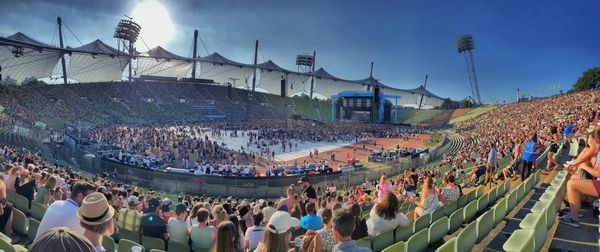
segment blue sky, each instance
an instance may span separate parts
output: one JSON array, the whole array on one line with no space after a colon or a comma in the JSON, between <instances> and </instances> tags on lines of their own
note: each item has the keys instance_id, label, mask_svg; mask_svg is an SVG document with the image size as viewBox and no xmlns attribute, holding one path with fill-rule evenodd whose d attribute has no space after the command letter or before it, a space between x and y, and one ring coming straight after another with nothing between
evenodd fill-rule
<instances>
[{"instance_id":1,"label":"blue sky","mask_svg":"<svg viewBox=\"0 0 600 252\"><path fill-rule=\"evenodd\" d=\"M368 76L370 62L375 61L374 76L387 85L402 88L413 88L423 83L425 74L429 74L428 89L440 96L461 99L470 94L464 56L457 53L455 42L457 35L472 34L477 45L474 53L482 99L486 101L514 98L515 89L528 90L557 83L566 91L586 69L600 65L600 1L519 1L515 0L497 1L369 1L315 0L293 1L282 0L258 1L240 1L217 0L203 1L183 0L162 2L167 8L176 27L175 37L163 47L180 55L191 56L192 31L197 28L209 52L218 52L231 59L248 63L252 61L254 40L259 39L262 46L259 61L271 59L284 68L295 69L295 54L317 50L317 67L323 67L332 74L345 79L361 79ZM49 44L53 39L56 16L61 15L64 21L84 44L98 38L114 46L112 35L114 27L123 14L130 14L140 0L123 0L83 1L65 0L43 1L0 1L0 35L8 35L20 31ZM79 46L77 39L66 30L68 45ZM201 44L198 50L201 56L207 55ZM138 45L138 50L144 51L144 45Z\"/></svg>"}]
</instances>

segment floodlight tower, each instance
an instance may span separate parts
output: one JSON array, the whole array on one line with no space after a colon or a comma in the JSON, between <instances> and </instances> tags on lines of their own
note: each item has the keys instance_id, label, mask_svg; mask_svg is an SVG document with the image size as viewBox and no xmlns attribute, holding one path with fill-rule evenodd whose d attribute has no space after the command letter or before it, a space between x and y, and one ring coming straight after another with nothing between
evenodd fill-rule
<instances>
[{"instance_id":1,"label":"floodlight tower","mask_svg":"<svg viewBox=\"0 0 600 252\"><path fill-rule=\"evenodd\" d=\"M137 23L133 22L131 17L127 17L130 19L124 19L119 22L117 26L113 37L117 39L119 44L123 42L123 49L128 48L129 59L128 78L129 82L132 82L132 60L134 56L135 49L133 44L136 42L141 30L141 26Z\"/></svg>"},{"instance_id":2,"label":"floodlight tower","mask_svg":"<svg viewBox=\"0 0 600 252\"><path fill-rule=\"evenodd\" d=\"M464 35L457 38L457 48L459 53L463 53L465 56L470 84L471 86L472 96L477 103L477 104L481 104L481 100L475 67L474 59L472 51L474 48L474 44L473 39L471 35Z\"/></svg>"},{"instance_id":3,"label":"floodlight tower","mask_svg":"<svg viewBox=\"0 0 600 252\"><path fill-rule=\"evenodd\" d=\"M316 51L313 51L313 55L312 56L307 53L305 54L301 54L297 55L296 61L297 69L298 67L298 72L305 73L309 73L310 71L311 80L310 87L309 96L312 100L313 96L314 88L314 81L315 77L314 75L315 69L315 65Z\"/></svg>"}]
</instances>

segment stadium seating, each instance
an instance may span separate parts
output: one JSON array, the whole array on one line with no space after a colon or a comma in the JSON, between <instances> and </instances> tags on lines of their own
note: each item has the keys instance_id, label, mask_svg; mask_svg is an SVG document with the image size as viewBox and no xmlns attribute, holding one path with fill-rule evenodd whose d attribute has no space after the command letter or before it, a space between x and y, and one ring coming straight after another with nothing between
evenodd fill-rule
<instances>
[{"instance_id":1,"label":"stadium seating","mask_svg":"<svg viewBox=\"0 0 600 252\"><path fill-rule=\"evenodd\" d=\"M168 252L188 252L190 251L190 247L188 244L184 244L174 241L169 241L168 246Z\"/></svg>"},{"instance_id":2,"label":"stadium seating","mask_svg":"<svg viewBox=\"0 0 600 252\"><path fill-rule=\"evenodd\" d=\"M165 244L163 240L162 239L145 236L142 236L142 245L145 249L149 251L149 250L154 249L165 250Z\"/></svg>"},{"instance_id":3,"label":"stadium seating","mask_svg":"<svg viewBox=\"0 0 600 252\"><path fill-rule=\"evenodd\" d=\"M132 251L132 247L137 246L141 247L142 251L143 252L145 252L145 248L141 245L138 243L134 242L130 240L124 239L120 239L118 245L119 243L117 252L130 252Z\"/></svg>"},{"instance_id":4,"label":"stadium seating","mask_svg":"<svg viewBox=\"0 0 600 252\"><path fill-rule=\"evenodd\" d=\"M116 248L115 247L115 242L113 238L109 236L104 235L102 241L102 246L104 247L106 251L110 252L114 252Z\"/></svg>"}]
</instances>

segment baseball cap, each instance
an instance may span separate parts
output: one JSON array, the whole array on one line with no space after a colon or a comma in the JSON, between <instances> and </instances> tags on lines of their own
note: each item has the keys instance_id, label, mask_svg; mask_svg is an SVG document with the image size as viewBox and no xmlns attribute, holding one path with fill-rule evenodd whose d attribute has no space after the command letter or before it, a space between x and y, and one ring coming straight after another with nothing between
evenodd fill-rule
<instances>
[{"instance_id":1,"label":"baseball cap","mask_svg":"<svg viewBox=\"0 0 600 252\"><path fill-rule=\"evenodd\" d=\"M299 226L300 222L297 218L295 218L291 217L289 213L281 211L276 211L271 217L267 226L270 232L277 234L282 234L286 232L291 228L297 226Z\"/></svg>"},{"instance_id":2,"label":"baseball cap","mask_svg":"<svg viewBox=\"0 0 600 252\"><path fill-rule=\"evenodd\" d=\"M146 212L151 212L155 210L156 208L160 206L160 201L158 199L154 198L150 198L148 201L148 209L147 207Z\"/></svg>"},{"instance_id":3,"label":"baseball cap","mask_svg":"<svg viewBox=\"0 0 600 252\"><path fill-rule=\"evenodd\" d=\"M131 195L133 196L129 196L127 200L129 205L131 206L135 206L139 204L140 203L138 197Z\"/></svg>"}]
</instances>

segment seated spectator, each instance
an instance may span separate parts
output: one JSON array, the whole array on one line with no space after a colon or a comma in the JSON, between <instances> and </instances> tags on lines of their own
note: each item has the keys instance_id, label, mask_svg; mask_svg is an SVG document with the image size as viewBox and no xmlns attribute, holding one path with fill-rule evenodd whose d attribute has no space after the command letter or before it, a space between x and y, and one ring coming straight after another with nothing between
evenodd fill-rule
<instances>
[{"instance_id":1,"label":"seated spectator","mask_svg":"<svg viewBox=\"0 0 600 252\"><path fill-rule=\"evenodd\" d=\"M197 217L197 213L199 209L203 207L202 204L195 204L192 208L186 220L186 224L189 231L192 227L198 224ZM208 211L206 208L204 209Z\"/></svg>"},{"instance_id":2,"label":"seated spectator","mask_svg":"<svg viewBox=\"0 0 600 252\"><path fill-rule=\"evenodd\" d=\"M578 179L577 176L572 176L567 183L567 199L569 203L569 213L559 218L561 223L577 228L580 228L579 219L582 198L589 196L596 198L600 197L600 181L593 179ZM590 144L590 150L596 153L595 158L592 154L588 162L584 161L582 162L575 168L571 163L566 167L570 173L574 173L577 171L581 172L585 171L594 177L600 177L600 150L600 129L595 129L592 134Z\"/></svg>"},{"instance_id":3,"label":"seated spectator","mask_svg":"<svg viewBox=\"0 0 600 252\"><path fill-rule=\"evenodd\" d=\"M95 187L91 184L87 182L77 182L72 187L70 198L64 201L61 200L53 202L48 208L38 228L36 235L37 238L43 233L52 228L59 227L66 227L82 234L85 230L80 224L79 219L76 214L79 208L81 203L86 196L95 192Z\"/></svg>"},{"instance_id":4,"label":"seated spectator","mask_svg":"<svg viewBox=\"0 0 600 252\"><path fill-rule=\"evenodd\" d=\"M186 223L186 217L187 209L185 205L180 203L175 206L175 217L170 219L168 222L167 228L169 235L170 241L175 241L186 245L189 241L189 230Z\"/></svg>"},{"instance_id":5,"label":"seated spectator","mask_svg":"<svg viewBox=\"0 0 600 252\"><path fill-rule=\"evenodd\" d=\"M242 233L245 233L246 229L247 231L248 226L252 225L252 223L249 223L248 225L247 221L251 221L251 218L249 218L250 210L251 209L247 206L242 206L238 211L238 216L239 223Z\"/></svg>"},{"instance_id":6,"label":"seated spectator","mask_svg":"<svg viewBox=\"0 0 600 252\"><path fill-rule=\"evenodd\" d=\"M374 205L372 201L371 202L371 197L367 194L363 194L362 199L362 203L361 201L359 205L361 209L361 212L370 212L372 208Z\"/></svg>"},{"instance_id":7,"label":"seated spectator","mask_svg":"<svg viewBox=\"0 0 600 252\"><path fill-rule=\"evenodd\" d=\"M161 206L159 214L165 221L166 222L168 223L170 219L171 218L173 217L173 213L171 210L170 205L171 207L171 203L170 199L166 198L161 201Z\"/></svg>"},{"instance_id":8,"label":"seated spectator","mask_svg":"<svg viewBox=\"0 0 600 252\"><path fill-rule=\"evenodd\" d=\"M399 204L396 196L392 192L388 192L383 199L375 204L370 213L370 217L367 221L367 226L369 235L374 236L382 232L394 229L399 226L408 226L409 222L408 218L403 214L399 212ZM347 236L350 237L354 228L354 223L353 228ZM351 220L354 222L354 218Z\"/></svg>"},{"instance_id":9,"label":"seated spectator","mask_svg":"<svg viewBox=\"0 0 600 252\"><path fill-rule=\"evenodd\" d=\"M214 250L216 252L236 252L237 248L238 248L237 243L236 237L238 237L237 230L238 228L230 221L221 222L217 228L217 233L215 245Z\"/></svg>"},{"instance_id":10,"label":"seated spectator","mask_svg":"<svg viewBox=\"0 0 600 252\"><path fill-rule=\"evenodd\" d=\"M220 223L221 222L228 220L229 216L229 215L222 205L217 205L212 208L212 215L213 219L211 222L211 226L218 226Z\"/></svg>"},{"instance_id":11,"label":"seated spectator","mask_svg":"<svg viewBox=\"0 0 600 252\"><path fill-rule=\"evenodd\" d=\"M315 232L318 233L321 238L323 242L324 250L327 252L331 252L333 249L333 247L336 243L334 237L333 238L332 224L333 212L329 209L325 209L322 214L323 224L323 228ZM309 230L308 232L313 232Z\"/></svg>"},{"instance_id":12,"label":"seated spectator","mask_svg":"<svg viewBox=\"0 0 600 252\"><path fill-rule=\"evenodd\" d=\"M141 212L141 204L136 196L133 195L128 197L127 201L129 208L124 208L119 212L118 223L118 228L121 230L126 230L138 233L142 230L140 228L142 215Z\"/></svg>"},{"instance_id":13,"label":"seated spectator","mask_svg":"<svg viewBox=\"0 0 600 252\"><path fill-rule=\"evenodd\" d=\"M47 180L45 184L42 186L43 185L38 186L37 191L37 193L35 197L35 201L42 204L46 207L54 201L53 195L54 191L57 187L57 181L58 183L56 176L50 176Z\"/></svg>"},{"instance_id":14,"label":"seated spectator","mask_svg":"<svg viewBox=\"0 0 600 252\"><path fill-rule=\"evenodd\" d=\"M335 213L333 219L333 227L332 232L337 244L333 247L332 251L336 252L340 251L347 252L345 251L354 252L368 252L372 251L369 248L357 246L356 241L351 238L351 236L355 227L355 216L348 210L342 210ZM397 198L389 191L385 197L384 195L383 201L387 201L390 197ZM375 207L377 208L377 204Z\"/></svg>"},{"instance_id":15,"label":"seated spectator","mask_svg":"<svg viewBox=\"0 0 600 252\"><path fill-rule=\"evenodd\" d=\"M12 210L13 204L7 201L7 190L5 185L3 181L0 181L0 231L6 235L6 236L11 237L12 233L12 223L13 217Z\"/></svg>"},{"instance_id":16,"label":"seated spectator","mask_svg":"<svg viewBox=\"0 0 600 252\"><path fill-rule=\"evenodd\" d=\"M238 216L234 215L230 215L229 217L229 221L236 227L236 235L234 241L235 239L235 244L236 251L239 247L241 249L243 246L244 234L240 225L240 220L239 222Z\"/></svg>"},{"instance_id":17,"label":"seated spectator","mask_svg":"<svg viewBox=\"0 0 600 252\"><path fill-rule=\"evenodd\" d=\"M262 226L263 220L263 214L260 212L253 216L253 226L247 229L245 233L244 242L244 250L253 251L257 246L260 241L261 241L264 234L264 227Z\"/></svg>"},{"instance_id":18,"label":"seated spectator","mask_svg":"<svg viewBox=\"0 0 600 252\"><path fill-rule=\"evenodd\" d=\"M192 227L190 232L190 236L191 242L193 247L206 248L212 248L214 244L216 237L216 229L212 226L208 225L210 215L208 211L204 208L200 208L197 212L197 218L198 224Z\"/></svg>"},{"instance_id":19,"label":"seated spectator","mask_svg":"<svg viewBox=\"0 0 600 252\"><path fill-rule=\"evenodd\" d=\"M441 191L439 194L442 199L444 205L446 205L457 200L460 196L460 188L456 185L455 181L455 177L451 174L449 173L448 172L444 178L444 182L445 186Z\"/></svg>"},{"instance_id":20,"label":"seated spectator","mask_svg":"<svg viewBox=\"0 0 600 252\"><path fill-rule=\"evenodd\" d=\"M475 168L474 167L470 173L471 177L469 181L468 180L467 188L471 186L478 186L478 181L479 181L481 176L485 175L486 171L486 166L481 164L478 164Z\"/></svg>"},{"instance_id":21,"label":"seated spectator","mask_svg":"<svg viewBox=\"0 0 600 252\"><path fill-rule=\"evenodd\" d=\"M148 213L144 215L141 219L141 230L143 235L155 238L159 238L164 240L168 240L167 224L166 224L165 220L161 218L158 214L160 209L160 201L155 198L150 198L148 201L148 207L147 211Z\"/></svg>"},{"instance_id":22,"label":"seated spectator","mask_svg":"<svg viewBox=\"0 0 600 252\"><path fill-rule=\"evenodd\" d=\"M34 179L30 179L30 175L29 172L25 171L19 175L15 182L15 189L16 193L23 196L28 199L29 204L29 208L31 206L31 202L34 198L35 189L36 185L36 180Z\"/></svg>"},{"instance_id":23,"label":"seated spectator","mask_svg":"<svg viewBox=\"0 0 600 252\"><path fill-rule=\"evenodd\" d=\"M74 251L83 252L96 252L96 248L94 246L83 234L65 227L57 227L48 230L38 236L29 248L29 252L45 252L49 251L56 252L70 252Z\"/></svg>"},{"instance_id":24,"label":"seated spectator","mask_svg":"<svg viewBox=\"0 0 600 252\"><path fill-rule=\"evenodd\" d=\"M323 221L322 221L321 217L317 216L316 213L316 207L315 203L310 202L306 204L306 209L307 215L306 215L301 218L300 225L303 228L307 230L311 230L315 231L321 229L323 225Z\"/></svg>"},{"instance_id":25,"label":"seated spectator","mask_svg":"<svg viewBox=\"0 0 600 252\"><path fill-rule=\"evenodd\" d=\"M80 220L80 224L85 230L83 234L92 244L95 248L96 252L102 252L107 251L103 248L102 243L103 235L111 236L114 230L113 223L114 209L108 203L105 197L102 193L96 192L85 197L80 208L78 209L77 214Z\"/></svg>"},{"instance_id":26,"label":"seated spectator","mask_svg":"<svg viewBox=\"0 0 600 252\"><path fill-rule=\"evenodd\" d=\"M437 208L441 207L440 199L440 195L433 185L432 177L427 177L426 176L421 195L421 199L422 200L418 201L413 198L408 199L416 204L415 213L415 220L419 217L433 212Z\"/></svg>"},{"instance_id":27,"label":"seated spectator","mask_svg":"<svg viewBox=\"0 0 600 252\"><path fill-rule=\"evenodd\" d=\"M262 211L264 218L264 220L269 220L273 213L277 210L274 206L274 202L275 203L273 200L269 200L267 203L267 207L265 207Z\"/></svg>"},{"instance_id":28,"label":"seated spectator","mask_svg":"<svg viewBox=\"0 0 600 252\"><path fill-rule=\"evenodd\" d=\"M368 228L366 222L366 220L362 217L362 213L359 205L357 204L353 204L350 208L351 213L355 216L355 226L354 230L352 234L352 238L353 240L357 240L368 236Z\"/></svg>"},{"instance_id":29,"label":"seated spectator","mask_svg":"<svg viewBox=\"0 0 600 252\"><path fill-rule=\"evenodd\" d=\"M264 236L262 240L257 246L255 252L270 252L274 251L281 252L286 252L284 251L292 252L296 250L293 248L289 249L288 245L290 240L292 236L292 232L295 227L299 226L300 222L299 220L290 216L290 214L284 211L278 211L273 214L266 227L268 231L264 233Z\"/></svg>"}]
</instances>

